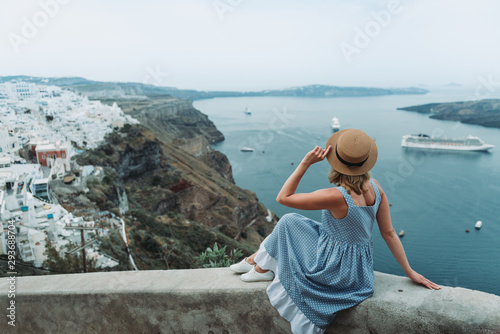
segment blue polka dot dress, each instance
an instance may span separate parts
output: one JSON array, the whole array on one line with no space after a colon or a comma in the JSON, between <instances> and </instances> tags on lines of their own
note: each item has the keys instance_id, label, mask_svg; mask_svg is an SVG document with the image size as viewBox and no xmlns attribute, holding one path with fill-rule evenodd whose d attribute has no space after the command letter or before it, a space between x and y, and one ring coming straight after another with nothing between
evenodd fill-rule
<instances>
[{"instance_id":1,"label":"blue polka dot dress","mask_svg":"<svg viewBox=\"0 0 500 334\"><path fill-rule=\"evenodd\" d=\"M267 290L271 303L291 325L292 333L323 333L338 311L354 306L373 294L374 284L372 249L372 229L381 198L378 188L372 179L370 181L375 191L376 199L374 206L356 206L344 187L335 188L342 193L349 207L347 216L342 219L335 219L328 210L323 210L321 223L297 214L287 214L282 217L271 234L264 240L254 260L261 268L272 270L276 277Z\"/></svg>"}]
</instances>

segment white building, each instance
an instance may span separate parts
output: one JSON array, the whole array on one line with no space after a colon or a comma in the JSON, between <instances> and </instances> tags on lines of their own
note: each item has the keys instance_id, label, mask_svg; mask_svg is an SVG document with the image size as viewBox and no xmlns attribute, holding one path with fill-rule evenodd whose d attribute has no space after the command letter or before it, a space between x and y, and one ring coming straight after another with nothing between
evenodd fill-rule
<instances>
[{"instance_id":1,"label":"white building","mask_svg":"<svg viewBox=\"0 0 500 334\"><path fill-rule=\"evenodd\" d=\"M32 83L20 82L14 80L14 81L4 83L5 90L9 97L13 99L15 98L20 99L29 99L38 97L38 92L36 84Z\"/></svg>"},{"instance_id":2,"label":"white building","mask_svg":"<svg viewBox=\"0 0 500 334\"><path fill-rule=\"evenodd\" d=\"M9 219L11 215L9 212L14 211L20 211L22 208L27 206L29 193L33 192L33 181L39 179L43 179L43 172L40 165L36 164L12 164L12 158L3 156L4 157L0 157L0 188L4 193L2 205L3 203L5 212L2 212L2 219Z\"/></svg>"},{"instance_id":3,"label":"white building","mask_svg":"<svg viewBox=\"0 0 500 334\"><path fill-rule=\"evenodd\" d=\"M16 237L19 253L23 261L28 262L32 262L35 267L41 267L46 257L44 254L45 250L45 240L46 236L44 232L40 230L23 226L20 225L19 232Z\"/></svg>"},{"instance_id":4,"label":"white building","mask_svg":"<svg viewBox=\"0 0 500 334\"><path fill-rule=\"evenodd\" d=\"M17 136L14 136L13 131L10 130L8 126L1 124L0 125L0 153L6 153L8 154L13 153L17 153L20 149Z\"/></svg>"},{"instance_id":5,"label":"white building","mask_svg":"<svg viewBox=\"0 0 500 334\"><path fill-rule=\"evenodd\" d=\"M99 101L89 101L87 97L54 86L38 85L30 83L11 81L0 85L0 216L4 229L0 229L0 253L6 251L7 237L4 231L8 219L15 219L16 228L20 228L18 239L21 260L32 262L36 266L41 266L44 260L45 240L50 235L57 248L62 250L64 245L70 240L78 242L80 236L64 228L65 224L94 224L73 216L57 204L50 204L50 194L49 181L53 175L63 177L70 169L70 158L75 150L94 148L98 147L108 133L126 124L138 124L138 121L123 113L116 103L111 106L103 104ZM23 145L28 145L34 157L38 158L39 164L20 164L21 160L16 154ZM118 265L116 261L89 250L89 254L96 258L100 267ZM95 236L95 232L86 232L87 237ZM42 168L41 163L52 168Z\"/></svg>"}]
</instances>

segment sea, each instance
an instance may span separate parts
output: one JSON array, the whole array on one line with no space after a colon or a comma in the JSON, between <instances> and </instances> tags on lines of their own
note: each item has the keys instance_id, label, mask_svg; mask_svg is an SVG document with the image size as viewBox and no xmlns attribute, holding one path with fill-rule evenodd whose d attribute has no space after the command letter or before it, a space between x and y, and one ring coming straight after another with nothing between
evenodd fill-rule
<instances>
[{"instance_id":1,"label":"sea","mask_svg":"<svg viewBox=\"0 0 500 334\"><path fill-rule=\"evenodd\" d=\"M209 117L225 137L224 141L212 146L227 156L232 166L236 185L253 191L264 205L279 216L289 212L297 212L315 220L321 220L321 212L296 210L278 204L275 199L282 185L300 162L306 153L317 145L324 148L327 140L332 133L331 124L332 117L338 117L342 129L355 128L363 130L375 139L379 152L378 161L372 171L372 177L378 180L388 197L390 204L392 223L397 233L403 229L405 233L401 240L412 268L438 284L454 287L462 287L500 295L500 129L433 119L429 115L397 110L397 108L436 102L452 102L485 98L500 98L500 93L477 88L439 87L424 95L398 95L367 97L319 98L293 97L258 97L218 98L194 101L194 106ZM448 137L477 136L487 143L497 146L488 152L440 152L405 149L401 147L402 135L419 133ZM403 272L381 237L378 226L374 225L373 233L374 247L374 270L404 276ZM332 186L327 179L329 166L326 160L311 166L298 186L297 192L308 192ZM478 219L484 223L479 231L473 228ZM254 152L241 152L241 147L252 147ZM247 107L252 115L244 114Z\"/></svg>"}]
</instances>

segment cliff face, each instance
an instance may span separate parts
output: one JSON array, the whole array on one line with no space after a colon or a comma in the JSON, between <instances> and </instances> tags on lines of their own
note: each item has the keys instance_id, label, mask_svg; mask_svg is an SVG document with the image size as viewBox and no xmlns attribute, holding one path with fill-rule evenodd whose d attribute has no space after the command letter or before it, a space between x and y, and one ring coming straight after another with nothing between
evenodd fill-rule
<instances>
[{"instance_id":1,"label":"cliff face","mask_svg":"<svg viewBox=\"0 0 500 334\"><path fill-rule=\"evenodd\" d=\"M487 100L473 101L442 103L436 103L407 107L397 109L399 110L412 111L427 114L431 114L430 117L437 119L459 121L463 123L467 123L480 125L488 127L493 127L500 128L500 99L489 99Z\"/></svg>"},{"instance_id":2,"label":"cliff face","mask_svg":"<svg viewBox=\"0 0 500 334\"><path fill-rule=\"evenodd\" d=\"M231 183L235 183L232 172L232 167L229 162L228 158L222 153L218 151L213 150L201 156L201 160L208 166L212 168L217 171L219 175Z\"/></svg>"},{"instance_id":3,"label":"cliff face","mask_svg":"<svg viewBox=\"0 0 500 334\"><path fill-rule=\"evenodd\" d=\"M136 176L125 182L130 190L128 194L133 194L135 190L141 194L134 199L146 210L161 215L166 214L171 211L182 214L186 219L196 221L210 227L221 227L225 225L233 225L239 227L238 233L245 229L255 218L263 219L267 214L267 210L259 202L254 193L238 188L232 181L232 176L227 158L220 152L208 152L199 157L193 156L174 144L161 142L161 148L160 169ZM237 214L243 208L247 208L244 215Z\"/></svg>"},{"instance_id":4,"label":"cliff face","mask_svg":"<svg viewBox=\"0 0 500 334\"><path fill-rule=\"evenodd\" d=\"M170 142L179 139L191 139L201 135L205 137L210 144L216 143L224 140L224 136L215 126L206 115L194 108L191 101L182 99L173 98L169 96L157 97L151 97L138 99L128 98L104 100L100 101L111 104L116 101L123 111L140 121L142 125L152 130L160 140Z\"/></svg>"},{"instance_id":5,"label":"cliff face","mask_svg":"<svg viewBox=\"0 0 500 334\"><path fill-rule=\"evenodd\" d=\"M120 162L116 168L119 175L122 179L126 179L130 177L138 177L152 171L156 170L160 165L160 147L157 141L146 141L142 146L137 149L133 148L129 145L126 145L125 149L119 152L120 156L118 161Z\"/></svg>"},{"instance_id":6,"label":"cliff face","mask_svg":"<svg viewBox=\"0 0 500 334\"><path fill-rule=\"evenodd\" d=\"M74 195L58 196L63 205L72 207L82 214L87 210L109 210L123 216L127 224L132 255L141 269L181 268L195 268L194 257L216 242L220 245L228 245L228 249L239 248L247 255L254 251L267 234L271 233L276 221L276 216L271 214L272 222L267 221L268 212L253 192L239 188L234 183L231 166L225 155L210 148L209 143L220 140L221 136L207 117L194 109L189 101L168 98L149 102L138 100L118 101L119 106L139 119L142 124L138 126L127 126L108 135L104 144L96 150L87 151L76 159L78 164L104 166L104 173L98 179L87 182L88 192L79 192L77 202ZM119 243L119 238L111 238L102 242L101 247L110 255L126 262L127 257Z\"/></svg>"}]
</instances>

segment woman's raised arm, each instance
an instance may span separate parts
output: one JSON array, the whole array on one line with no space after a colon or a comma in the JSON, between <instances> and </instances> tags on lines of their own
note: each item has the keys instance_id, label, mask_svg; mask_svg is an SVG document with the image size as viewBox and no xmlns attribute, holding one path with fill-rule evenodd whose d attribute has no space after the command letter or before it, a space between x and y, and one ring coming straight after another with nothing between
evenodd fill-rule
<instances>
[{"instance_id":1,"label":"woman's raised arm","mask_svg":"<svg viewBox=\"0 0 500 334\"><path fill-rule=\"evenodd\" d=\"M331 148L329 145L325 150L317 146L315 148L306 154L301 162L287 180L282 187L276 198L277 202L286 206L298 209L307 210L314 210L325 209L332 205L336 198L341 194L333 189L323 189L308 193L302 193L296 194L295 192L300 181L309 167L313 164L324 160Z\"/></svg>"}]
</instances>

